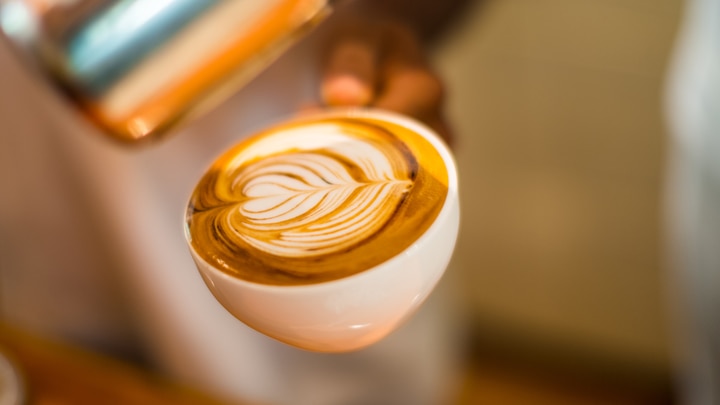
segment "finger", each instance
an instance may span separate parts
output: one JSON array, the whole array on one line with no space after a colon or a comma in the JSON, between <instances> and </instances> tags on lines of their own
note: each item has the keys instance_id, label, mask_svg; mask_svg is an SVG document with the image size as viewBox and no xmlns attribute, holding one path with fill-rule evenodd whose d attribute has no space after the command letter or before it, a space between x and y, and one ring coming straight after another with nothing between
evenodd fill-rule
<instances>
[{"instance_id":1,"label":"finger","mask_svg":"<svg viewBox=\"0 0 720 405\"><path fill-rule=\"evenodd\" d=\"M439 79L427 70L410 67L404 67L389 75L386 80L379 96L373 105L376 107L391 110L423 120L431 118L439 113L444 97L444 91Z\"/></svg>"},{"instance_id":2,"label":"finger","mask_svg":"<svg viewBox=\"0 0 720 405\"><path fill-rule=\"evenodd\" d=\"M415 118L427 124L449 143L452 137L451 131L448 126L442 110L444 104L445 92L444 87L438 75L433 72L424 56L424 52L420 44L410 31L399 26L389 26L385 32L385 48L383 55L379 94L373 103L374 107L386 109L401 113Z\"/></svg>"},{"instance_id":3,"label":"finger","mask_svg":"<svg viewBox=\"0 0 720 405\"><path fill-rule=\"evenodd\" d=\"M386 41L380 81L382 86L373 105L379 108L384 108L412 116L419 119L428 119L438 115L444 98L444 89L439 77L431 70L425 58L421 46L410 31L394 25L386 30Z\"/></svg>"},{"instance_id":4,"label":"finger","mask_svg":"<svg viewBox=\"0 0 720 405\"><path fill-rule=\"evenodd\" d=\"M452 141L452 132L447 124L442 110L444 94L443 88L439 79L427 70L409 69L394 73L388 80L380 96L372 106L393 111L413 117L425 123L437 132L449 145Z\"/></svg>"},{"instance_id":5,"label":"finger","mask_svg":"<svg viewBox=\"0 0 720 405\"><path fill-rule=\"evenodd\" d=\"M370 29L351 26L342 31L330 45L325 64L321 89L323 101L329 106L363 106L369 104L374 96L378 73L378 63L380 48L380 41L378 35Z\"/></svg>"},{"instance_id":6,"label":"finger","mask_svg":"<svg viewBox=\"0 0 720 405\"><path fill-rule=\"evenodd\" d=\"M296 112L298 116L310 115L319 113L319 112L323 111L323 106L315 102L303 102L296 108Z\"/></svg>"}]
</instances>

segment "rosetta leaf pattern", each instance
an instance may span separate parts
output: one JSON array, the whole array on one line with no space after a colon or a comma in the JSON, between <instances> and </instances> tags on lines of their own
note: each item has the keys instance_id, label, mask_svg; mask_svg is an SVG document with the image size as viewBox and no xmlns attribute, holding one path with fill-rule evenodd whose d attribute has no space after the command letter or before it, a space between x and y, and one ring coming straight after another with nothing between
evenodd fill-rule
<instances>
[{"instance_id":1,"label":"rosetta leaf pattern","mask_svg":"<svg viewBox=\"0 0 720 405\"><path fill-rule=\"evenodd\" d=\"M237 201L226 213L226 224L237 238L257 249L282 257L310 257L342 251L366 240L379 232L392 217L412 186L412 181L401 163L376 148L368 148L366 143L363 147L347 148L341 154L336 151L306 151L269 157L250 164L232 182L232 192Z\"/></svg>"}]
</instances>

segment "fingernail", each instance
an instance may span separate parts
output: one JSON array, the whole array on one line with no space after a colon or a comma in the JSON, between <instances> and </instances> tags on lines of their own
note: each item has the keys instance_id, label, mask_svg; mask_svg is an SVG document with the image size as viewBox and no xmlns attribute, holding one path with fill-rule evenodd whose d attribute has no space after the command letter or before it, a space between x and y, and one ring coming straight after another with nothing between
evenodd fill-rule
<instances>
[{"instance_id":1,"label":"fingernail","mask_svg":"<svg viewBox=\"0 0 720 405\"><path fill-rule=\"evenodd\" d=\"M354 76L348 75L340 75L328 79L323 83L322 90L322 96L324 100L328 105L341 106L360 106L368 104L371 100L372 95L371 90L364 83Z\"/></svg>"}]
</instances>

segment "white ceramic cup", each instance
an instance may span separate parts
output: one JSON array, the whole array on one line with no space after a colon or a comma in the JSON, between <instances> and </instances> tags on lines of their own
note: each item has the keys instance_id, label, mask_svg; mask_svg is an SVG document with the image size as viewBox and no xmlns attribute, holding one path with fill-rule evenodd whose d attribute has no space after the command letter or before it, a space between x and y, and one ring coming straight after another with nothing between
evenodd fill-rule
<instances>
[{"instance_id":1,"label":"white ceramic cup","mask_svg":"<svg viewBox=\"0 0 720 405\"><path fill-rule=\"evenodd\" d=\"M319 118L342 116L365 117L384 120L404 126L423 136L436 148L446 165L448 176L448 191L443 206L433 224L412 245L387 261L359 273L336 280L314 284L286 286L259 284L227 274L206 261L189 244L192 255L204 280L215 297L227 310L244 323L266 335L296 347L316 352L345 352L357 350L373 344L388 335L413 314L430 294L445 271L453 252L459 228L459 209L457 173L453 157L447 147L433 131L412 119L392 113L375 110L341 110L319 114ZM191 239L186 226L186 238Z\"/></svg>"}]
</instances>

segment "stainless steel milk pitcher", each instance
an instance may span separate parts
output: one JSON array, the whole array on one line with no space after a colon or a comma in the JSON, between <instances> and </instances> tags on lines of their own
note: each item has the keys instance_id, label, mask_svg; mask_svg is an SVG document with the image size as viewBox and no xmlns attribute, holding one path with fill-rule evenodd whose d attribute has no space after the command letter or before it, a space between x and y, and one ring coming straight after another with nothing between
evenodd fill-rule
<instances>
[{"instance_id":1,"label":"stainless steel milk pitcher","mask_svg":"<svg viewBox=\"0 0 720 405\"><path fill-rule=\"evenodd\" d=\"M156 138L187 119L215 105L233 93L281 53L300 35L330 12L333 0L0 0L0 32L36 69L80 111L106 133L118 139L130 142Z\"/></svg>"}]
</instances>

